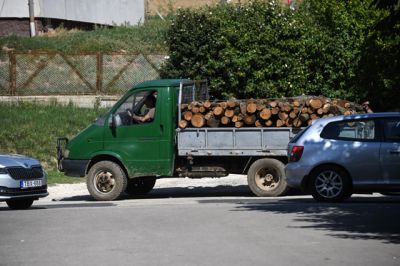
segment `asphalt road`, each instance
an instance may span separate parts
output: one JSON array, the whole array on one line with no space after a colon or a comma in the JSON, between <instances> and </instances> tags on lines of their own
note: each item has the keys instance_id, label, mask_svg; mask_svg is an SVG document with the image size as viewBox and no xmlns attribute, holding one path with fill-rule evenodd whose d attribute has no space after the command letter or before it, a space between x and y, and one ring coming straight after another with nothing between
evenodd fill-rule
<instances>
[{"instance_id":1,"label":"asphalt road","mask_svg":"<svg viewBox=\"0 0 400 266\"><path fill-rule=\"evenodd\" d=\"M97 202L86 196L64 198L54 201L38 201L31 209L23 211L9 211L4 203L0 203L0 265L291 265L372 265L400 265L400 197L366 196L355 195L350 201L340 204L322 204L314 202L309 196L292 196L280 198L253 198L245 185L231 188L182 188L156 189L145 199L126 199L114 202Z\"/></svg>"}]
</instances>

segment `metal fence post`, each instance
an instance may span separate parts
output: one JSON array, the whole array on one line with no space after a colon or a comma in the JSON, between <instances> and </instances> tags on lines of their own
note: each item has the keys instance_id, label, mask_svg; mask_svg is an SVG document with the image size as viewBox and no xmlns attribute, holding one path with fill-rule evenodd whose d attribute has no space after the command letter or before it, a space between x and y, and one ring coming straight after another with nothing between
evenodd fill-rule
<instances>
[{"instance_id":1,"label":"metal fence post","mask_svg":"<svg viewBox=\"0 0 400 266\"><path fill-rule=\"evenodd\" d=\"M11 51L8 53L9 57L9 63L10 61L9 68L9 73L10 71L9 80L9 95L11 96L15 96L16 92L16 80L17 76L16 69L16 56L13 51Z\"/></svg>"},{"instance_id":2,"label":"metal fence post","mask_svg":"<svg viewBox=\"0 0 400 266\"><path fill-rule=\"evenodd\" d=\"M100 94L102 90L103 71L103 54L99 52L98 54L97 52L97 58L96 63L97 61L96 70L96 94Z\"/></svg>"}]
</instances>

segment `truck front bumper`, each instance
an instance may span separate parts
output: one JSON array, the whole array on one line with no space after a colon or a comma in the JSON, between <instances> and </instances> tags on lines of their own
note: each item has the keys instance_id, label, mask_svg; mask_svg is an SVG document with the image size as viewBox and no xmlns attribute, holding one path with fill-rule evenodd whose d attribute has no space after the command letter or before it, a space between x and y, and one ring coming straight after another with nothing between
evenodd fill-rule
<instances>
[{"instance_id":1,"label":"truck front bumper","mask_svg":"<svg viewBox=\"0 0 400 266\"><path fill-rule=\"evenodd\" d=\"M86 173L87 166L89 162L89 160L76 160L62 159L61 163L63 171L66 176L80 177L84 177Z\"/></svg>"}]
</instances>

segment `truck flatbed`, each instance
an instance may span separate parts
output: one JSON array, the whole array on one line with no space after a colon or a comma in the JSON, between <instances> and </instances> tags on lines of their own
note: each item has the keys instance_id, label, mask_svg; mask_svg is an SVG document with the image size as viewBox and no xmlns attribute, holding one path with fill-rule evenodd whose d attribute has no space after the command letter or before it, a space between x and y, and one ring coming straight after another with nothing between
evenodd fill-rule
<instances>
[{"instance_id":1,"label":"truck flatbed","mask_svg":"<svg viewBox=\"0 0 400 266\"><path fill-rule=\"evenodd\" d=\"M289 142L300 130L295 128L186 128L184 129L177 129L177 140L178 156L185 156L189 155L194 156L286 156L287 152L287 146Z\"/></svg>"}]
</instances>

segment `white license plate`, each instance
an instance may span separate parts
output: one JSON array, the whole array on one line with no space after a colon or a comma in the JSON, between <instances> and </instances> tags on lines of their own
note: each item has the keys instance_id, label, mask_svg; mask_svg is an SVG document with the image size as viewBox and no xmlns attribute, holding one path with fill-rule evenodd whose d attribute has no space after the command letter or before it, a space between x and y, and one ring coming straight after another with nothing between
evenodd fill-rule
<instances>
[{"instance_id":1,"label":"white license plate","mask_svg":"<svg viewBox=\"0 0 400 266\"><path fill-rule=\"evenodd\" d=\"M25 181L20 181L20 187L21 189L28 188L37 187L41 187L42 185L42 180L27 180Z\"/></svg>"}]
</instances>

